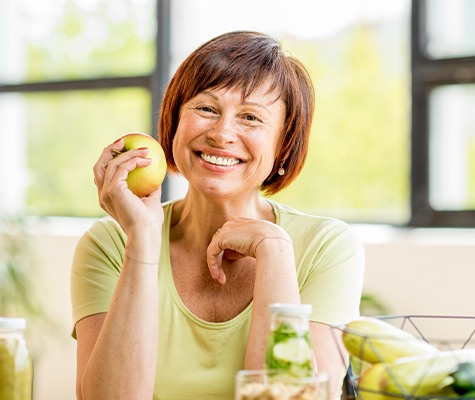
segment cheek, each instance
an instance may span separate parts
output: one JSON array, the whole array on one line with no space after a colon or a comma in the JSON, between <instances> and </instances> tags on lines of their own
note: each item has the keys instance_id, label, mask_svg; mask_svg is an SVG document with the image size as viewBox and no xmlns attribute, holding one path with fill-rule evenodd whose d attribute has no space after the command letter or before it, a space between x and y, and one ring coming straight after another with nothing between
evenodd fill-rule
<instances>
[{"instance_id":1,"label":"cheek","mask_svg":"<svg viewBox=\"0 0 475 400\"><path fill-rule=\"evenodd\" d=\"M193 118L187 118L183 117L180 121L178 125L175 137L175 141L179 141L182 145L190 142L200 134L204 129L203 124Z\"/></svg>"},{"instance_id":2,"label":"cheek","mask_svg":"<svg viewBox=\"0 0 475 400\"><path fill-rule=\"evenodd\" d=\"M178 128L175 135L172 145L172 152L175 163L179 171L181 171L182 162L184 150L183 137L183 133L180 128Z\"/></svg>"},{"instance_id":3,"label":"cheek","mask_svg":"<svg viewBox=\"0 0 475 400\"><path fill-rule=\"evenodd\" d=\"M192 155L190 152L190 143L198 136L200 131L197 126L189 121L181 121L178 126L173 142L172 147L172 152L175 163L179 171L183 173L183 167L189 162Z\"/></svg>"},{"instance_id":4,"label":"cheek","mask_svg":"<svg viewBox=\"0 0 475 400\"><path fill-rule=\"evenodd\" d=\"M275 160L278 155L279 146L280 140L280 135L278 134L273 134L275 135L271 135L263 140L262 141L259 145L261 149L266 149L265 154L265 158Z\"/></svg>"},{"instance_id":5,"label":"cheek","mask_svg":"<svg viewBox=\"0 0 475 400\"><path fill-rule=\"evenodd\" d=\"M189 132L191 132L191 130L188 125L180 121L177 127L177 128L173 143L172 148L174 155L184 144L184 143L190 140L187 136L189 136Z\"/></svg>"},{"instance_id":6,"label":"cheek","mask_svg":"<svg viewBox=\"0 0 475 400\"><path fill-rule=\"evenodd\" d=\"M187 151L187 147L183 142L183 138L182 136L177 134L173 143L172 149L173 155L174 160L178 170L183 173L182 167L183 169L184 162L187 156L186 157Z\"/></svg>"},{"instance_id":7,"label":"cheek","mask_svg":"<svg viewBox=\"0 0 475 400\"><path fill-rule=\"evenodd\" d=\"M259 162L259 175L266 177L271 173L275 162L276 162L278 142L273 138L268 137L263 140L254 141L252 145L254 155Z\"/></svg>"}]
</instances>

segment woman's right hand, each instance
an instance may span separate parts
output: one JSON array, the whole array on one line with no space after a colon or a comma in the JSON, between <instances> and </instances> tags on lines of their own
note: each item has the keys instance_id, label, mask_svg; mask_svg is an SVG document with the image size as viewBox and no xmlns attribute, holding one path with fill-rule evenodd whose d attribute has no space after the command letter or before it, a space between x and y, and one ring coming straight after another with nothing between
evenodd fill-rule
<instances>
[{"instance_id":1,"label":"woman's right hand","mask_svg":"<svg viewBox=\"0 0 475 400\"><path fill-rule=\"evenodd\" d=\"M100 206L119 223L126 234L135 230L145 230L149 228L161 229L163 221L163 209L161 205L161 187L146 197L140 198L129 190L126 180L129 173L136 168L147 167L152 162L147 157L149 149L145 148L120 153L124 146L124 142L122 138L105 147L94 167L94 179L98 192Z\"/></svg>"}]
</instances>

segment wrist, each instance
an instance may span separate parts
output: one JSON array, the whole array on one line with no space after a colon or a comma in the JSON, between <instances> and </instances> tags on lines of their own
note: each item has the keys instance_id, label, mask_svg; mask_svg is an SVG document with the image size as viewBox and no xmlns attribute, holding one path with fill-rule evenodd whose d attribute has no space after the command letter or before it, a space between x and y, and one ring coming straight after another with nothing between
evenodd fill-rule
<instances>
[{"instance_id":1,"label":"wrist","mask_svg":"<svg viewBox=\"0 0 475 400\"><path fill-rule=\"evenodd\" d=\"M128 235L125 250L125 257L131 260L145 264L157 264L160 256L161 242L161 232L158 234L148 231L140 231L138 232L133 232Z\"/></svg>"},{"instance_id":2,"label":"wrist","mask_svg":"<svg viewBox=\"0 0 475 400\"><path fill-rule=\"evenodd\" d=\"M267 250L272 250L276 248L282 248L282 246L287 246L293 248L293 241L289 238L278 236L268 236L263 238L255 245L254 250L255 255L257 256L259 252L263 252Z\"/></svg>"},{"instance_id":3,"label":"wrist","mask_svg":"<svg viewBox=\"0 0 475 400\"><path fill-rule=\"evenodd\" d=\"M155 266L159 264L159 256L156 261L153 261L152 258L143 259L139 259L129 256L126 252L124 255L124 259L126 259L130 262L134 263L135 264L142 264L146 265ZM144 257L142 254L141 257Z\"/></svg>"}]
</instances>

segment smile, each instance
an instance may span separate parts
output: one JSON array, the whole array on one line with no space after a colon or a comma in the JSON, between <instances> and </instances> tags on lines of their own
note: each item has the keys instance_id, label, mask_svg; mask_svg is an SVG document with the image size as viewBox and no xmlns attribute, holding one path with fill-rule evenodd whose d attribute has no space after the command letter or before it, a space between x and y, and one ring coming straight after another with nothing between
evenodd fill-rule
<instances>
[{"instance_id":1,"label":"smile","mask_svg":"<svg viewBox=\"0 0 475 400\"><path fill-rule=\"evenodd\" d=\"M209 155L202 153L200 155L203 160L209 163L214 165L225 166L233 166L238 164L241 162L239 159L233 158L229 158L218 156L219 157Z\"/></svg>"}]
</instances>

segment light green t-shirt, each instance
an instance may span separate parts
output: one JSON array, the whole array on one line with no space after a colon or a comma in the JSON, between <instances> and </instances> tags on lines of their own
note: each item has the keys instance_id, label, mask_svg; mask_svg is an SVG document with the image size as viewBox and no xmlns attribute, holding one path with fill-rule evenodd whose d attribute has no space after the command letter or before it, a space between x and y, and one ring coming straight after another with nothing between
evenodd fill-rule
<instances>
[{"instance_id":1,"label":"light green t-shirt","mask_svg":"<svg viewBox=\"0 0 475 400\"><path fill-rule=\"evenodd\" d=\"M202 320L193 315L182 302L175 287L171 270L169 251L169 231L173 202L164 203L165 218L163 227L161 256L158 275L159 287L159 318L158 359L154 400L232 400L234 395L234 382L237 371L243 369L245 348L250 326L252 303L240 314L230 321L213 323ZM364 255L363 248L353 228L339 220L308 215L271 201L274 210L277 224L287 231L293 241L299 285L302 303L309 303L313 305L311 320L332 324L342 324L358 316L364 269ZM71 280L72 307L74 324L86 316L107 311L119 276L123 259L126 237L118 224L112 218L104 218L97 221L82 237L77 246L73 262Z\"/></svg>"}]
</instances>

